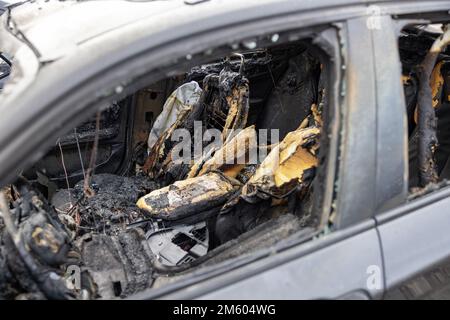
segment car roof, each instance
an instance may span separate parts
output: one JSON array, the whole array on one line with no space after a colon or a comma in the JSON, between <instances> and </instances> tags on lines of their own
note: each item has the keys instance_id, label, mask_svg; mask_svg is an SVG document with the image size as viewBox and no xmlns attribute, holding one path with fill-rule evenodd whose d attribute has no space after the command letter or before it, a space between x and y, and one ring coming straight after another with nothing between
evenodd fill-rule
<instances>
[{"instance_id":1,"label":"car roof","mask_svg":"<svg viewBox=\"0 0 450 320\"><path fill-rule=\"evenodd\" d=\"M158 21L158 27L170 27L182 20L202 23L201 18L219 13L223 15L230 14L230 19L235 18L237 12L241 12L249 19L263 15L264 10L269 14L274 11L311 10L330 7L340 7L348 5L365 4L377 1L363 0L304 0L300 1L290 0L178 0L155 1L123 0L55 1L38 0L24 3L11 9L10 18L14 25L20 32L39 54L42 60L47 61L56 59L78 46L121 28L149 20Z\"/></svg>"}]
</instances>

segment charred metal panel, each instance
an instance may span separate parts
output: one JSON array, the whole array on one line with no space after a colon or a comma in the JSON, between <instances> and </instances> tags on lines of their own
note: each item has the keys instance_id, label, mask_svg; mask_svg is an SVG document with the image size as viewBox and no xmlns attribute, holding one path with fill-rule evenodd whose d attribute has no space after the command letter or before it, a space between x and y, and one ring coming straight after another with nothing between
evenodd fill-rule
<instances>
[{"instance_id":1,"label":"charred metal panel","mask_svg":"<svg viewBox=\"0 0 450 320\"><path fill-rule=\"evenodd\" d=\"M418 146L419 182L421 187L424 187L430 183L435 183L439 180L435 158L435 154L438 143L436 130L437 128L437 121L434 107L438 104L433 94L437 94L439 90L439 83L435 84L430 84L430 80L438 80L433 77L433 71L439 55L446 47L450 41L450 34L449 25L445 25L444 32L441 36L437 37L423 61L417 68L417 72L419 80L418 103L418 129L419 137ZM438 88L433 90L436 86Z\"/></svg>"},{"instance_id":2,"label":"charred metal panel","mask_svg":"<svg viewBox=\"0 0 450 320\"><path fill-rule=\"evenodd\" d=\"M151 129L158 115L161 113L164 102L168 94L167 93L170 82L171 81L166 80L160 81L136 93L136 97L134 102L135 114L133 125L133 147L140 143L146 143Z\"/></svg>"}]
</instances>

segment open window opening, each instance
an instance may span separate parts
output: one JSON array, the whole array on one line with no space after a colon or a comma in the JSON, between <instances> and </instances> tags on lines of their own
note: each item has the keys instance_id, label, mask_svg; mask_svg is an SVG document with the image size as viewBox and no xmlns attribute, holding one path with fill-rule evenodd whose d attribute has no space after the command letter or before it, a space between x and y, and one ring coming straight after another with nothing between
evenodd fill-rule
<instances>
[{"instance_id":1,"label":"open window opening","mask_svg":"<svg viewBox=\"0 0 450 320\"><path fill-rule=\"evenodd\" d=\"M61 298L103 298L126 297L146 289L161 287L197 270L272 247L287 240L311 239L329 221L322 204L331 125L334 113L330 106L332 64L328 55L312 36L299 37L291 33L264 36L264 41L245 42L223 55L184 70L170 71L171 76L146 86L103 108L95 115L57 139L53 148L30 168L23 172L12 185L6 188L8 204L2 203L10 218L3 221L0 263L9 273L0 275L1 292L6 296ZM56 286L43 278L46 269L57 274L69 267L72 271L69 285L63 280ZM17 235L19 242L12 241L11 235Z\"/></svg>"},{"instance_id":2,"label":"open window opening","mask_svg":"<svg viewBox=\"0 0 450 320\"><path fill-rule=\"evenodd\" d=\"M402 30L399 40L399 47L402 66L402 79L406 101L408 128L409 184L411 196L415 197L449 184L447 182L450 177L450 83L450 53L448 47L449 40L448 19L445 15L433 14L430 18L430 24L409 25Z\"/></svg>"}]
</instances>

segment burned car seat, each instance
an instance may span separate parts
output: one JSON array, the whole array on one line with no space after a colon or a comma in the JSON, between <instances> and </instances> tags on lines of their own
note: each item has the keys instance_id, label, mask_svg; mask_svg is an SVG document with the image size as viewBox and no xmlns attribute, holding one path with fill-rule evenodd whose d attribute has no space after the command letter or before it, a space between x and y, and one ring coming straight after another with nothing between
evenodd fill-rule
<instances>
[{"instance_id":1,"label":"burned car seat","mask_svg":"<svg viewBox=\"0 0 450 320\"><path fill-rule=\"evenodd\" d=\"M202 131L209 129L218 129L221 133L222 142L230 138L235 130L245 128L249 109L249 84L247 79L241 73L232 71L228 63L225 63L223 68L219 74L211 74L205 77L203 81L203 89L198 103L180 113L176 121L169 129L165 131L154 145L144 166L144 170L149 176L161 181L163 185L167 185L176 181L186 178L193 164L184 162L174 161L172 157L177 150L174 148L178 141L174 141L174 133L178 129L182 129L189 133L191 137L195 135L194 128L196 121L201 121ZM195 154L194 145L192 145L191 154ZM210 142L203 142L203 148ZM196 155L201 157L204 155Z\"/></svg>"},{"instance_id":2,"label":"burned car seat","mask_svg":"<svg viewBox=\"0 0 450 320\"><path fill-rule=\"evenodd\" d=\"M320 65L310 62L304 52L295 58L279 81L283 86L289 77L293 88L282 92L275 90L272 95L286 101L299 101L300 105L293 103L291 107L296 109L296 117L300 116L297 126L283 134L284 139L279 143L272 145L259 144L254 124L249 126L235 135L226 136L224 129L243 127L245 122L241 121L242 125L226 125L244 117L248 109L246 104L239 103L239 99L248 95L247 88L236 89L237 94L228 94L228 116L221 110L221 106L215 98L205 99L215 89L220 88L217 83L224 84L225 75L231 72L224 67L219 76L209 75L204 78L204 90L200 102L212 101L205 105L206 115L214 115L202 120L206 128L217 127L222 128L222 137L225 142L222 147L207 155L192 165L186 179L172 184L165 188L156 190L140 199L137 205L154 218L169 220L182 220L190 216L195 216L200 221L207 218L210 237L210 249L234 238L263 222L287 212L295 212L295 203L304 202L305 208L309 202L309 188L315 175L315 170L318 165L317 154L319 146L319 138L322 126L322 111L325 103L324 84L322 77L313 72ZM251 164L239 160L245 159L250 160L249 155L263 149L268 153ZM213 182L217 179L221 183L211 189L197 187L209 180ZM209 201L200 194L214 193L213 200ZM266 108L279 110L282 106L272 105L273 101L269 99L270 104ZM279 123L286 114L285 110L277 115ZM297 80L292 78L296 75L303 77ZM233 108L232 100L239 106ZM245 110L241 117L238 110ZM189 199L184 195L190 192ZM294 122L290 121L288 125L292 126ZM305 111L306 104L310 105ZM233 160L228 163L225 159Z\"/></svg>"}]
</instances>

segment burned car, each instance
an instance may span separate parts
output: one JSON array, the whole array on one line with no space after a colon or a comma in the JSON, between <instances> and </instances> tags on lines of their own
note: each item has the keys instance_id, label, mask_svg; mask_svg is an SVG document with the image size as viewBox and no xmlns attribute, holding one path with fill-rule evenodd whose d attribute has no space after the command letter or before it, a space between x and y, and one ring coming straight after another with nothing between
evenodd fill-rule
<instances>
[{"instance_id":1,"label":"burned car","mask_svg":"<svg viewBox=\"0 0 450 320\"><path fill-rule=\"evenodd\" d=\"M449 1L326 1L308 2L274 1L116 1L28 1L7 6L1 17L0 44L4 85L0 90L0 184L0 299L18 299L295 298L335 298L358 299L401 298L443 298L450 282L447 204L449 167L448 100L450 96Z\"/></svg>"}]
</instances>

